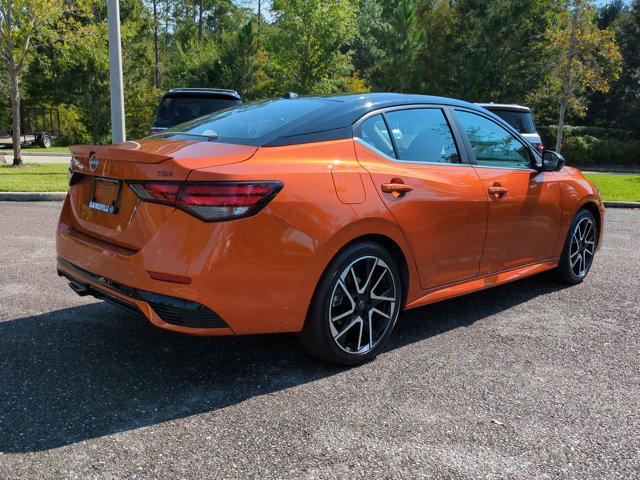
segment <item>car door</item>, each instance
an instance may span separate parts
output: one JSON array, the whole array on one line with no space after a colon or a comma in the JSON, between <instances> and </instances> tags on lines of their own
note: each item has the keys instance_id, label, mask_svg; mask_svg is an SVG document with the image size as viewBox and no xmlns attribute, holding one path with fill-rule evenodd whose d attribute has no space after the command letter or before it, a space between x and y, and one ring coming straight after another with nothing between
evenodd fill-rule
<instances>
[{"instance_id":1,"label":"car door","mask_svg":"<svg viewBox=\"0 0 640 480\"><path fill-rule=\"evenodd\" d=\"M559 183L554 172L540 172L533 167L535 159L525 141L490 117L479 112L456 108L455 113L461 130L466 136L465 144L469 151L473 167L481 181L488 203L488 221L485 248L480 267L480 275L542 260L553 256L561 219L561 196Z\"/></svg>"},{"instance_id":2,"label":"car door","mask_svg":"<svg viewBox=\"0 0 640 480\"><path fill-rule=\"evenodd\" d=\"M448 110L444 108L403 107L390 109L364 118L355 126L357 159L369 173L382 199L401 228L409 244L416 262L422 288L428 288L477 276L485 238L487 200L480 182L473 168L459 151L452 132Z\"/></svg>"}]
</instances>

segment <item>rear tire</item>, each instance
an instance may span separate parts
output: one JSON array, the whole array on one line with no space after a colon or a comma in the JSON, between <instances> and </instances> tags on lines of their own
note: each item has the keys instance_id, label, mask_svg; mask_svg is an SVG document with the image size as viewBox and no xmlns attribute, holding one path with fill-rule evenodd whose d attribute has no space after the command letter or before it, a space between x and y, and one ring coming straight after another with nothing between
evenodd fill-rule
<instances>
[{"instance_id":1,"label":"rear tire","mask_svg":"<svg viewBox=\"0 0 640 480\"><path fill-rule=\"evenodd\" d=\"M299 342L308 353L326 362L343 365L357 365L373 359L383 347L395 325L401 307L402 295L401 275L393 257L381 246L372 242L362 242L348 247L337 255L327 267L320 280L310 306L304 328L298 335Z\"/></svg>"},{"instance_id":2,"label":"rear tire","mask_svg":"<svg viewBox=\"0 0 640 480\"><path fill-rule=\"evenodd\" d=\"M598 237L597 224L593 215L589 210L583 209L577 213L568 232L563 250L558 267L555 272L558 279L563 282L572 285L581 283L586 277L591 267L595 254L596 243Z\"/></svg>"}]
</instances>

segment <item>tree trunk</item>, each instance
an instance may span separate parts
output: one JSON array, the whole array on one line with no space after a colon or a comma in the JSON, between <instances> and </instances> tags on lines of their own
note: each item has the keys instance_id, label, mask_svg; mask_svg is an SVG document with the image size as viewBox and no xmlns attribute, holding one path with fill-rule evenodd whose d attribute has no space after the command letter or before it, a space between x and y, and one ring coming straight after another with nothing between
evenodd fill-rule
<instances>
[{"instance_id":1,"label":"tree trunk","mask_svg":"<svg viewBox=\"0 0 640 480\"><path fill-rule=\"evenodd\" d=\"M563 77L562 94L561 98L557 133L555 151L561 153L563 137L563 131L565 118L568 107L571 94L572 72L573 64L576 53L576 33L580 10L580 5L576 2L571 13L571 27L565 69Z\"/></svg>"},{"instance_id":2,"label":"tree trunk","mask_svg":"<svg viewBox=\"0 0 640 480\"><path fill-rule=\"evenodd\" d=\"M200 0L199 6L198 23L198 42L202 42L203 26L203 6L204 0Z\"/></svg>"},{"instance_id":3,"label":"tree trunk","mask_svg":"<svg viewBox=\"0 0 640 480\"><path fill-rule=\"evenodd\" d=\"M564 101L562 101L560 107L559 117L557 130L555 151L560 154L561 152L563 137L563 131L566 109L566 105Z\"/></svg>"},{"instance_id":4,"label":"tree trunk","mask_svg":"<svg viewBox=\"0 0 640 480\"><path fill-rule=\"evenodd\" d=\"M9 72L12 103L13 130L12 134L14 158L13 159L13 165L18 166L22 164L21 155L21 146L20 135L21 137L20 125L21 121L20 116L20 104L19 83L19 79L14 65L9 65Z\"/></svg>"},{"instance_id":5,"label":"tree trunk","mask_svg":"<svg viewBox=\"0 0 640 480\"><path fill-rule=\"evenodd\" d=\"M155 72L154 79L155 87L158 88L159 86L159 61L158 38L158 30L157 7L157 0L153 0L153 7L154 29L154 42L155 64Z\"/></svg>"},{"instance_id":6,"label":"tree trunk","mask_svg":"<svg viewBox=\"0 0 640 480\"><path fill-rule=\"evenodd\" d=\"M261 9L262 4L262 0L258 0L257 9L257 17L258 27L258 31L260 31L261 27L262 7Z\"/></svg>"}]
</instances>

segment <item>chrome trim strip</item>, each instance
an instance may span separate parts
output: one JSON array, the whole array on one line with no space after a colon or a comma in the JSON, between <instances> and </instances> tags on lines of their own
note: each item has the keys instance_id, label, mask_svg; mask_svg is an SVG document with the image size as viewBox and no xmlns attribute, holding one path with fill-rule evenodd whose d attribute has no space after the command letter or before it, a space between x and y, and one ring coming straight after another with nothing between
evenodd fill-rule
<instances>
[{"instance_id":1,"label":"chrome trim strip","mask_svg":"<svg viewBox=\"0 0 640 480\"><path fill-rule=\"evenodd\" d=\"M492 166L475 164L471 165L474 167L481 168L499 169L506 170L527 170L535 172L537 172L538 171L532 168L522 167L512 167Z\"/></svg>"},{"instance_id":2,"label":"chrome trim strip","mask_svg":"<svg viewBox=\"0 0 640 480\"><path fill-rule=\"evenodd\" d=\"M416 161L402 160L389 156L375 147L366 142L362 139L358 137L354 136L353 139L367 148L371 150L381 156L385 159L397 163L405 164L428 165L446 166L463 167L461 166L468 167L472 165L465 163L455 163L433 162L426 162Z\"/></svg>"}]
</instances>

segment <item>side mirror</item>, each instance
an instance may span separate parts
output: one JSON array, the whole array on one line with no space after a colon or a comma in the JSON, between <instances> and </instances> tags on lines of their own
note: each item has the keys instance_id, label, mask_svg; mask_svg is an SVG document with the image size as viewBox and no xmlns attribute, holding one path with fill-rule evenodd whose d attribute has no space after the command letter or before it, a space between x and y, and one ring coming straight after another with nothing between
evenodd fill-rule
<instances>
[{"instance_id":1,"label":"side mirror","mask_svg":"<svg viewBox=\"0 0 640 480\"><path fill-rule=\"evenodd\" d=\"M565 161L564 157L560 154L556 152L549 150L545 150L542 157L542 162L541 171L558 171L565 165Z\"/></svg>"}]
</instances>

